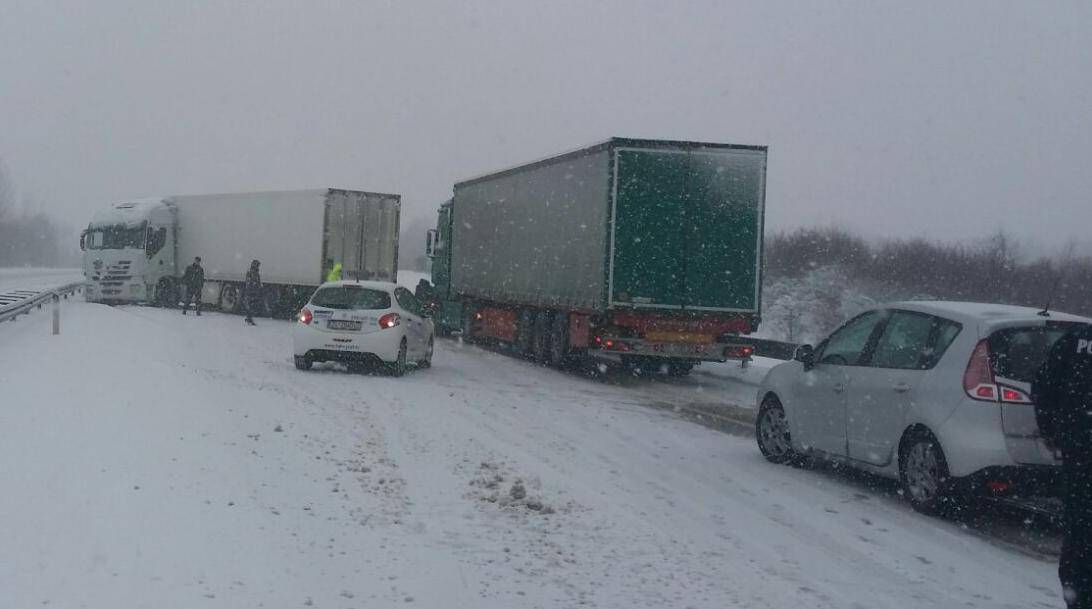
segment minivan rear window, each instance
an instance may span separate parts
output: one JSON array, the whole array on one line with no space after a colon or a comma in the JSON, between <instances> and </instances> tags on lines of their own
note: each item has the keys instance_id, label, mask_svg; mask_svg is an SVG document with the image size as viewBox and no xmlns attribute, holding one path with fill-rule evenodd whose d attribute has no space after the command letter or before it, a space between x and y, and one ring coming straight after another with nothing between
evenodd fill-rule
<instances>
[{"instance_id":1,"label":"minivan rear window","mask_svg":"<svg viewBox=\"0 0 1092 609\"><path fill-rule=\"evenodd\" d=\"M990 351L993 358L994 372L998 377L1021 382L1032 383L1039 369L1046 360L1054 343L1070 331L1077 328L1080 324L1064 323L1051 323L1045 326L1014 327L996 331L989 338Z\"/></svg>"},{"instance_id":2,"label":"minivan rear window","mask_svg":"<svg viewBox=\"0 0 1092 609\"><path fill-rule=\"evenodd\" d=\"M311 304L320 307L336 309L374 310L391 308L391 298L389 292L353 286L334 287L320 288L312 297Z\"/></svg>"}]
</instances>

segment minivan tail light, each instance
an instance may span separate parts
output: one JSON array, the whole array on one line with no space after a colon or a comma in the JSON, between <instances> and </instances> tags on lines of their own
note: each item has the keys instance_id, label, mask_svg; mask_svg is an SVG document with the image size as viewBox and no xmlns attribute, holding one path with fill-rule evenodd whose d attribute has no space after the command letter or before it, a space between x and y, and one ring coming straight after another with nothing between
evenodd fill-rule
<instances>
[{"instance_id":1,"label":"minivan tail light","mask_svg":"<svg viewBox=\"0 0 1092 609\"><path fill-rule=\"evenodd\" d=\"M997 403L1022 404L1032 404L1030 397L1024 392L1015 388L998 384L996 381L990 357L989 343L988 339L982 339L976 346L971 356L963 377L963 387L968 396L976 400Z\"/></svg>"},{"instance_id":2,"label":"minivan tail light","mask_svg":"<svg viewBox=\"0 0 1092 609\"><path fill-rule=\"evenodd\" d=\"M298 319L299 323L306 325L310 325L313 319L313 315L311 311L307 308L303 308L298 315Z\"/></svg>"},{"instance_id":3,"label":"minivan tail light","mask_svg":"<svg viewBox=\"0 0 1092 609\"><path fill-rule=\"evenodd\" d=\"M989 344L987 339L982 339L974 348L963 377L963 387L968 396L976 400L997 402L998 398L997 386L994 381L994 377L990 359Z\"/></svg>"},{"instance_id":4,"label":"minivan tail light","mask_svg":"<svg viewBox=\"0 0 1092 609\"><path fill-rule=\"evenodd\" d=\"M379 326L383 329L388 329L400 325L400 315L396 313L389 313L380 317L378 321Z\"/></svg>"}]
</instances>

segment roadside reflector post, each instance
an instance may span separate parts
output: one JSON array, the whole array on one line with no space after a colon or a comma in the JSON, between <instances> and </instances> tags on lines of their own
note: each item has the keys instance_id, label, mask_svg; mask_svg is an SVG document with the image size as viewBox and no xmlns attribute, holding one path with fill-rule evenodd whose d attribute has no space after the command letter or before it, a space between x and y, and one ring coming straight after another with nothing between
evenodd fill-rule
<instances>
[{"instance_id":1,"label":"roadside reflector post","mask_svg":"<svg viewBox=\"0 0 1092 609\"><path fill-rule=\"evenodd\" d=\"M59 335L60 331L60 298L58 294L54 293L52 296L53 309L52 310L52 335Z\"/></svg>"}]
</instances>

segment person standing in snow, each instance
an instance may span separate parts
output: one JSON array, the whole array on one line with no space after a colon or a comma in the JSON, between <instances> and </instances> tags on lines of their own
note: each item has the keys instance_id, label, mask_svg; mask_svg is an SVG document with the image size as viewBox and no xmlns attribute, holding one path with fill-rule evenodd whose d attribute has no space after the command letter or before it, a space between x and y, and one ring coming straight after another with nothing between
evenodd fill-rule
<instances>
[{"instance_id":1,"label":"person standing in snow","mask_svg":"<svg viewBox=\"0 0 1092 609\"><path fill-rule=\"evenodd\" d=\"M253 260L246 275L243 292L243 302L246 315L245 322L254 326L253 315L257 310L260 302L261 283L259 267L261 263L257 260Z\"/></svg>"},{"instance_id":2,"label":"person standing in snow","mask_svg":"<svg viewBox=\"0 0 1092 609\"><path fill-rule=\"evenodd\" d=\"M1043 437L1049 445L1060 451L1062 459L1063 497L1065 508L1065 533L1059 565L1059 576L1068 609L1092 609L1092 326L1082 326L1057 341L1033 383L1032 392L1038 426Z\"/></svg>"},{"instance_id":3,"label":"person standing in snow","mask_svg":"<svg viewBox=\"0 0 1092 609\"><path fill-rule=\"evenodd\" d=\"M197 317L201 315L201 298L204 279L204 271L202 266L200 257L195 257L193 263L186 268L182 280L184 292L184 297L182 309L182 314L185 315L192 299L194 303Z\"/></svg>"},{"instance_id":4,"label":"person standing in snow","mask_svg":"<svg viewBox=\"0 0 1092 609\"><path fill-rule=\"evenodd\" d=\"M329 282L340 281L342 278L342 273L343 267L341 263L335 263L333 259L327 259L327 265L329 270L324 281Z\"/></svg>"}]
</instances>

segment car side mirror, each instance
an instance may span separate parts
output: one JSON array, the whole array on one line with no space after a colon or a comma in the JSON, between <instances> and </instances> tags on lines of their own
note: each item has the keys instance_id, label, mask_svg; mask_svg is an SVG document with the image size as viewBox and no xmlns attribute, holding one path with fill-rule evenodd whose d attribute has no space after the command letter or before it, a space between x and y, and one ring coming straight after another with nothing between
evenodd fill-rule
<instances>
[{"instance_id":1,"label":"car side mirror","mask_svg":"<svg viewBox=\"0 0 1092 609\"><path fill-rule=\"evenodd\" d=\"M805 369L809 369L815 366L815 351L813 346L809 344L803 344L797 348L794 354L794 360L803 363Z\"/></svg>"}]
</instances>

